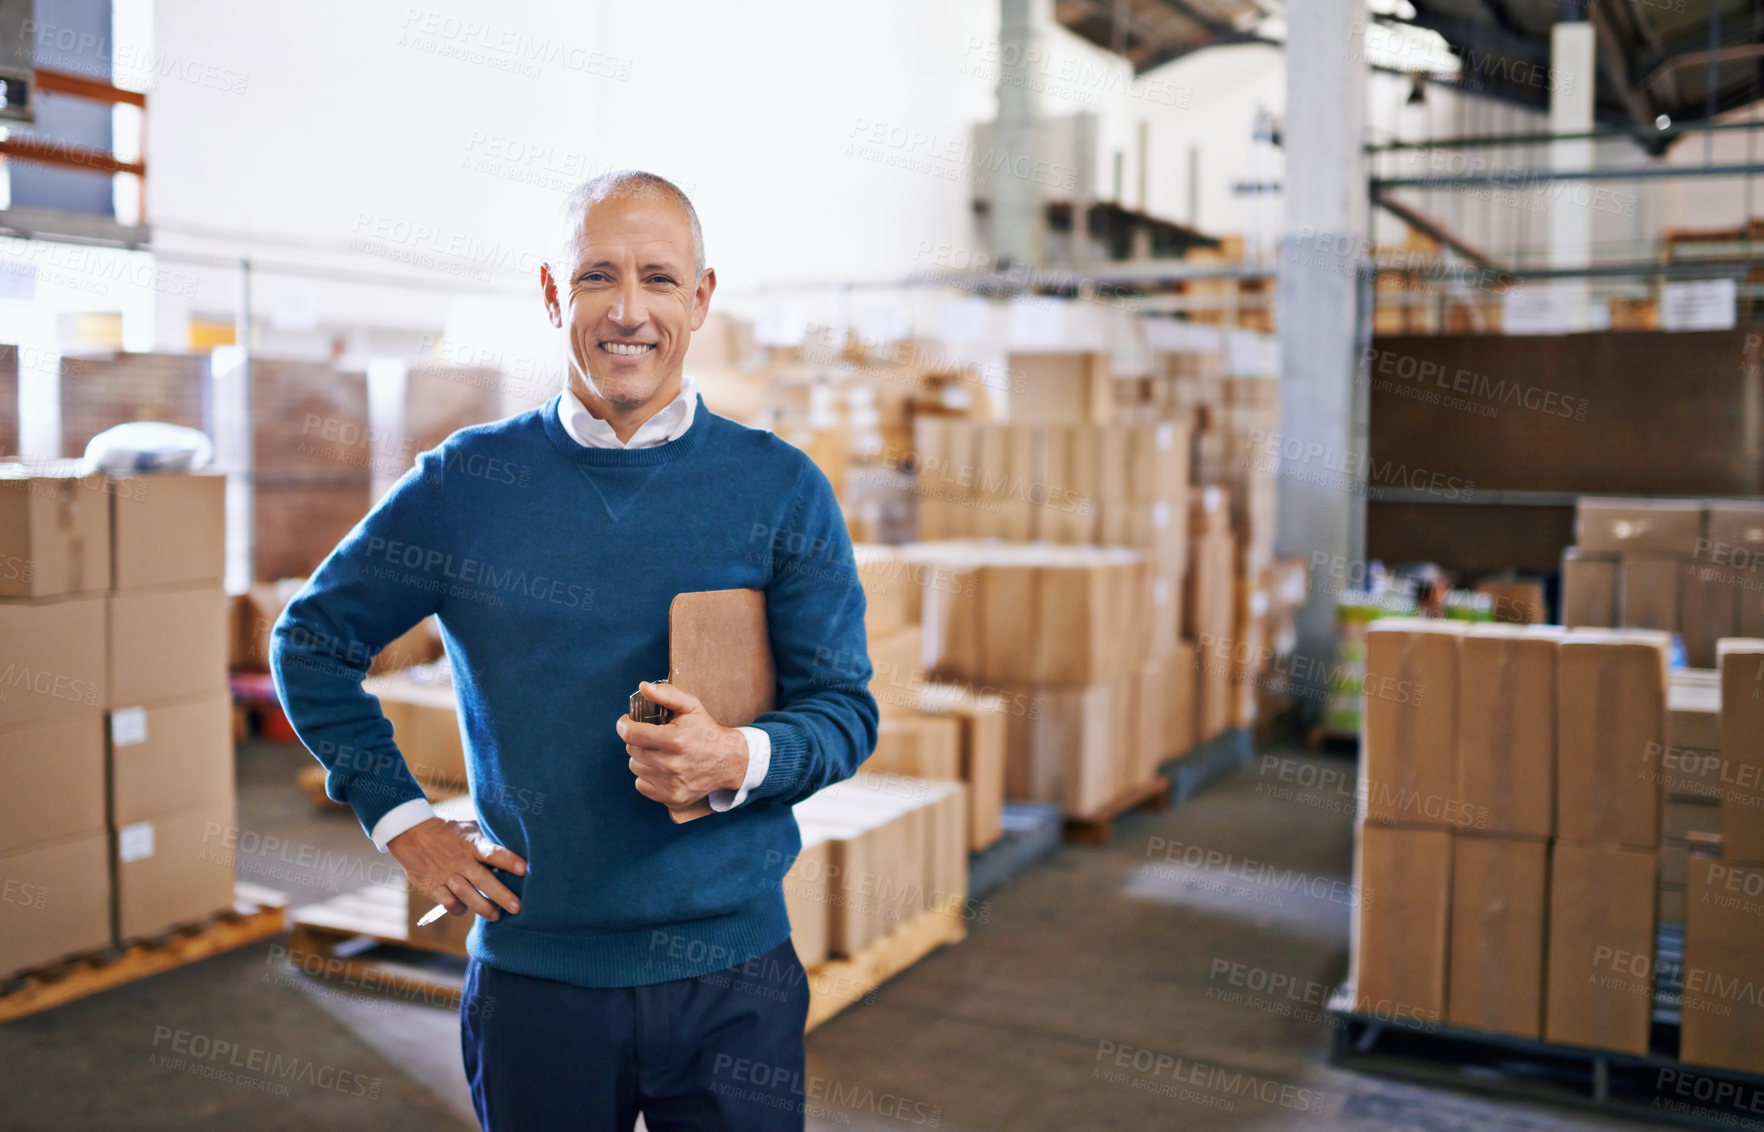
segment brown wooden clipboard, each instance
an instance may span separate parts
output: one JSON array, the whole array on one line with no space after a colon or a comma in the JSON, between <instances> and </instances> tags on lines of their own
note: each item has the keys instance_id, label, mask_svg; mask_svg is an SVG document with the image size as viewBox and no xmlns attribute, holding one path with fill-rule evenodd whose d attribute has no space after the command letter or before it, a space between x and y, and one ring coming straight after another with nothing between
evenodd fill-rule
<instances>
[{"instance_id":1,"label":"brown wooden clipboard","mask_svg":"<svg viewBox=\"0 0 1764 1132\"><path fill-rule=\"evenodd\" d=\"M764 592L753 588L681 593L672 600L669 616L670 683L697 697L713 720L725 727L745 726L774 707L775 668L770 646ZM712 813L707 799L669 811L675 822L684 822Z\"/></svg>"}]
</instances>

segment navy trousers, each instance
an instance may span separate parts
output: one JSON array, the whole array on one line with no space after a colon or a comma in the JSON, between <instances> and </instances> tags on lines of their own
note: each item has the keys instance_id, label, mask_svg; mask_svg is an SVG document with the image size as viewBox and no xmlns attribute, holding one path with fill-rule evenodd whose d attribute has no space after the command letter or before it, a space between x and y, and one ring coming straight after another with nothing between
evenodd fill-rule
<instances>
[{"instance_id":1,"label":"navy trousers","mask_svg":"<svg viewBox=\"0 0 1764 1132\"><path fill-rule=\"evenodd\" d=\"M640 1111L650 1132L801 1130L804 1126L803 1035L810 996L806 973L788 939L766 955L741 965L698 977L629 988L590 988L493 969L470 960L460 1008L465 1069L478 1119L486 1132L545 1132L569 1130L630 1132Z\"/></svg>"}]
</instances>

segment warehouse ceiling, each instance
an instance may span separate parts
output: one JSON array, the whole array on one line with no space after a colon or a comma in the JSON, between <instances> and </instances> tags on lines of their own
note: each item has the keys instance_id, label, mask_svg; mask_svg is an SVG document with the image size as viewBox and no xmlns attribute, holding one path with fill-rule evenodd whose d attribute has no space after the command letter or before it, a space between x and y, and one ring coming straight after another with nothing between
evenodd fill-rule
<instances>
[{"instance_id":1,"label":"warehouse ceiling","mask_svg":"<svg viewBox=\"0 0 1764 1132\"><path fill-rule=\"evenodd\" d=\"M1759 0L1576 0L1567 7L1592 23L1598 44L1596 112L1601 124L1630 131L1649 149L1658 152L1677 138L1671 127L1700 122L1758 100L1764 91L1760 68L1764 61L1764 3ZM1458 87L1540 110L1548 107L1551 27L1564 16L1563 0L1407 0L1401 16L1382 17L1382 22L1428 29L1443 37L1459 61Z\"/></svg>"},{"instance_id":2,"label":"warehouse ceiling","mask_svg":"<svg viewBox=\"0 0 1764 1132\"><path fill-rule=\"evenodd\" d=\"M1270 42L1254 32L1265 14L1256 0L1056 0L1055 16L1059 23L1083 39L1127 58L1139 74L1208 46L1231 43Z\"/></svg>"}]
</instances>

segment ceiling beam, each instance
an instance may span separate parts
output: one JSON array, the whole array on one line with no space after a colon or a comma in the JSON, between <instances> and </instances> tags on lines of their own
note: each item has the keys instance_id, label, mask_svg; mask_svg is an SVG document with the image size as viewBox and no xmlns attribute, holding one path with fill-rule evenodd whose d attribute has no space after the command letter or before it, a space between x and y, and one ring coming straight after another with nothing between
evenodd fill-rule
<instances>
[{"instance_id":1,"label":"ceiling beam","mask_svg":"<svg viewBox=\"0 0 1764 1132\"><path fill-rule=\"evenodd\" d=\"M1637 139L1651 153L1657 156L1665 151L1665 139L1655 122L1660 110L1644 88L1633 82L1631 65L1623 43L1604 10L1592 4L1587 11L1596 36L1595 57L1597 70L1618 93L1629 115Z\"/></svg>"}]
</instances>

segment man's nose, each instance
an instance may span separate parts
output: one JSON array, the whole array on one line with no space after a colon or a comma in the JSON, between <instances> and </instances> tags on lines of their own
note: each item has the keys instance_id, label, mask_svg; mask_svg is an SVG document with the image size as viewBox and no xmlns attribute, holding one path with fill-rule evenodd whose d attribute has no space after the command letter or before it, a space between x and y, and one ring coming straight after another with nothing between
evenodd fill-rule
<instances>
[{"instance_id":1,"label":"man's nose","mask_svg":"<svg viewBox=\"0 0 1764 1132\"><path fill-rule=\"evenodd\" d=\"M647 320L647 316L643 293L634 280L621 283L614 295L609 315L614 322L620 325L621 329L633 330Z\"/></svg>"}]
</instances>

